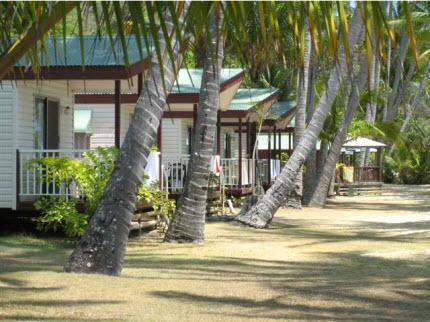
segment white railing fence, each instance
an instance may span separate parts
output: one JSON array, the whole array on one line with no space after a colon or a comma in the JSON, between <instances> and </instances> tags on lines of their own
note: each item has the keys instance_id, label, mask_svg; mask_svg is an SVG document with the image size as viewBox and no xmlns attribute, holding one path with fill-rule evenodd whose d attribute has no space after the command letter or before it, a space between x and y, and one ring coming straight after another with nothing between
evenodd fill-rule
<instances>
[{"instance_id":1,"label":"white railing fence","mask_svg":"<svg viewBox=\"0 0 430 322\"><path fill-rule=\"evenodd\" d=\"M61 184L54 181L50 183L44 181L40 178L43 176L49 175L50 168L44 166L43 169L36 164L30 164L30 161L38 158L55 157L65 157L73 159L79 159L83 157L83 153L87 150L19 150L19 175L19 195L23 197L44 196L73 196L78 197L79 193L76 186L72 181L70 185Z\"/></svg>"},{"instance_id":2,"label":"white railing fence","mask_svg":"<svg viewBox=\"0 0 430 322\"><path fill-rule=\"evenodd\" d=\"M188 167L190 158L189 155L184 155L179 157L174 158L164 157L162 158L162 162L164 169L164 179L169 191L173 193L179 192L183 189L185 182L186 176L188 171Z\"/></svg>"},{"instance_id":3,"label":"white railing fence","mask_svg":"<svg viewBox=\"0 0 430 322\"><path fill-rule=\"evenodd\" d=\"M49 173L49 167L46 167L42 170L37 164L29 165L31 160L38 158L53 157L65 157L73 159L81 159L86 150L20 150L18 154L19 158L19 197L55 196L65 196L82 197L73 181L69 185L43 182L40 177ZM180 193L184 187L187 173L188 173L190 157L189 155L182 155L178 157L162 157L160 183L161 190L171 193ZM254 184L257 178L261 184L268 184L268 165L267 160L256 160L244 158L242 161L242 167L241 180L242 185L250 185ZM239 186L239 158L221 158L221 184L227 187ZM274 180L278 171L273 171L274 167L279 169L278 160L272 160L271 168L272 178L272 182Z\"/></svg>"}]
</instances>

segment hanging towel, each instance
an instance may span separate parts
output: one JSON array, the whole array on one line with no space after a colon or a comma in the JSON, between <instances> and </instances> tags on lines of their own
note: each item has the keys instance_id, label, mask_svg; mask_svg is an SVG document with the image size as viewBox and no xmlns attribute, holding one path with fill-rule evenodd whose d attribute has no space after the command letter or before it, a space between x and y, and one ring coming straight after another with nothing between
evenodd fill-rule
<instances>
[{"instance_id":1,"label":"hanging towel","mask_svg":"<svg viewBox=\"0 0 430 322\"><path fill-rule=\"evenodd\" d=\"M147 164L144 171L144 175L148 177L146 181L145 180L145 185L148 186L157 181L159 181L159 172L160 166L159 168L160 156L159 158L160 152L151 152L148 157L148 158Z\"/></svg>"},{"instance_id":2,"label":"hanging towel","mask_svg":"<svg viewBox=\"0 0 430 322\"><path fill-rule=\"evenodd\" d=\"M210 171L215 174L218 175L220 174L221 170L221 159L219 155L216 155L211 157L210 167Z\"/></svg>"},{"instance_id":3,"label":"hanging towel","mask_svg":"<svg viewBox=\"0 0 430 322\"><path fill-rule=\"evenodd\" d=\"M273 180L279 175L280 171L280 160L273 160L272 158L271 163L271 179Z\"/></svg>"}]
</instances>

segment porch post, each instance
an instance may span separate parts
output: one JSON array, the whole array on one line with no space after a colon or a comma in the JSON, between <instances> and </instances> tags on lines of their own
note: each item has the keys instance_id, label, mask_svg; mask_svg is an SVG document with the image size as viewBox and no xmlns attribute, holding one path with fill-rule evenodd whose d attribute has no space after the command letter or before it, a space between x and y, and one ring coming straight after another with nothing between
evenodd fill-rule
<instances>
[{"instance_id":1,"label":"porch post","mask_svg":"<svg viewBox=\"0 0 430 322\"><path fill-rule=\"evenodd\" d=\"M275 125L274 127L273 130L273 134L274 150L274 157L272 158L276 159L277 154L278 150L276 137L277 130Z\"/></svg>"},{"instance_id":2,"label":"porch post","mask_svg":"<svg viewBox=\"0 0 430 322\"><path fill-rule=\"evenodd\" d=\"M217 155L220 155L220 151L221 145L220 147L221 133L221 115L220 110L218 110L217 115L217 126L216 147Z\"/></svg>"},{"instance_id":3,"label":"porch post","mask_svg":"<svg viewBox=\"0 0 430 322\"><path fill-rule=\"evenodd\" d=\"M250 123L249 118L247 118L246 127L246 150L247 158L250 158L251 152L250 132Z\"/></svg>"},{"instance_id":4,"label":"porch post","mask_svg":"<svg viewBox=\"0 0 430 322\"><path fill-rule=\"evenodd\" d=\"M288 134L289 144L289 149L291 151L289 151L291 155L292 150L293 152L294 147L292 145L292 134L290 131Z\"/></svg>"},{"instance_id":5,"label":"porch post","mask_svg":"<svg viewBox=\"0 0 430 322\"><path fill-rule=\"evenodd\" d=\"M138 93L139 97L143 88L143 77L142 73L139 73L138 76Z\"/></svg>"},{"instance_id":6,"label":"porch post","mask_svg":"<svg viewBox=\"0 0 430 322\"><path fill-rule=\"evenodd\" d=\"M239 126L238 130L239 135L238 146L239 149L238 154L239 161L238 159L239 165L239 174L238 176L239 180L238 185L239 183L239 188L242 188L242 118L239 118Z\"/></svg>"},{"instance_id":7,"label":"porch post","mask_svg":"<svg viewBox=\"0 0 430 322\"><path fill-rule=\"evenodd\" d=\"M162 168L162 119L160 119L159 128L158 126L157 133L157 146L159 153L159 182L161 186L162 180L162 175L163 177ZM161 189L164 187L160 186L160 190Z\"/></svg>"},{"instance_id":8,"label":"porch post","mask_svg":"<svg viewBox=\"0 0 430 322\"><path fill-rule=\"evenodd\" d=\"M280 130L278 130L278 144L279 156L278 156L279 158L279 160L282 152L281 140L282 138L282 131Z\"/></svg>"},{"instance_id":9,"label":"porch post","mask_svg":"<svg viewBox=\"0 0 430 322\"><path fill-rule=\"evenodd\" d=\"M251 130L250 124L250 120L248 116L246 124L246 160L247 158L246 164L248 179L248 183L246 184L252 184L253 182L253 177L251 174L251 153L250 134L250 128Z\"/></svg>"},{"instance_id":10,"label":"porch post","mask_svg":"<svg viewBox=\"0 0 430 322\"><path fill-rule=\"evenodd\" d=\"M268 165L268 185L270 185L271 181L271 130L269 127L268 134L268 153L267 157Z\"/></svg>"},{"instance_id":11,"label":"porch post","mask_svg":"<svg viewBox=\"0 0 430 322\"><path fill-rule=\"evenodd\" d=\"M379 169L378 174L378 178L379 182L382 182L382 175L383 153L383 147L379 147L378 149L377 156L378 165Z\"/></svg>"},{"instance_id":12,"label":"porch post","mask_svg":"<svg viewBox=\"0 0 430 322\"><path fill-rule=\"evenodd\" d=\"M16 210L18 210L20 205L20 195L21 173L20 157L20 153L19 149L16 149Z\"/></svg>"},{"instance_id":13,"label":"porch post","mask_svg":"<svg viewBox=\"0 0 430 322\"><path fill-rule=\"evenodd\" d=\"M195 131L196 124L197 118L197 104L193 104L193 130Z\"/></svg>"},{"instance_id":14,"label":"porch post","mask_svg":"<svg viewBox=\"0 0 430 322\"><path fill-rule=\"evenodd\" d=\"M115 103L114 110L114 142L116 147L119 148L120 146L120 108L121 102L120 98L121 88L120 80L115 80L115 96L114 105Z\"/></svg>"}]
</instances>

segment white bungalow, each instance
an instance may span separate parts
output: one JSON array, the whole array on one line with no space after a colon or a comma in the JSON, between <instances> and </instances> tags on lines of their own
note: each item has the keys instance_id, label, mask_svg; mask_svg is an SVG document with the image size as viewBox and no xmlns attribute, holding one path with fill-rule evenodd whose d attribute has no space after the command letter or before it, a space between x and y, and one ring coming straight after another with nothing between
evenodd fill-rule
<instances>
[{"instance_id":1,"label":"white bungalow","mask_svg":"<svg viewBox=\"0 0 430 322\"><path fill-rule=\"evenodd\" d=\"M52 195L66 192L44 185L37 180L37 172L27 168L27 161L36 157L65 155L78 158L83 152L74 149L74 92L76 88L84 88L94 82L106 82L118 84L136 82L148 62L146 57L142 57L134 41L129 39L128 53L130 63L127 67L120 52L121 47L118 43L118 53L115 59L108 39L88 36L85 40L85 61L82 62L79 38L73 37L66 38L66 56L63 51L63 38L56 39L57 45L56 50L52 41L47 44L47 55L37 76L24 58L21 60L8 75L1 80L0 91L0 209L13 210L32 208L33 199L41 195ZM49 61L49 67L43 65L45 61Z\"/></svg>"},{"instance_id":2,"label":"white bungalow","mask_svg":"<svg viewBox=\"0 0 430 322\"><path fill-rule=\"evenodd\" d=\"M66 40L67 60L59 49L63 48L62 39L57 39L57 52L50 43L47 47L49 67L42 67L38 76L26 68L27 63L24 59L16 66L14 72L1 81L0 96L0 208L12 210L32 209L35 198L45 195L54 195L70 193L66 190L42 184L37 178L37 170L27 168L27 162L35 157L52 156L80 157L84 150L99 146L120 145L127 130L139 90L143 85L142 73L148 64L148 59L141 56L133 37L128 38L129 66L125 65L119 44L115 58L107 38L85 37L85 60L83 64L78 39L71 37ZM217 137L214 155L221 155L226 186L232 194L247 194L250 190L250 185L254 180L256 164L251 164L250 156L256 137L256 122L260 109L268 110L277 99L277 89L238 89L244 76L241 69L223 69L221 77L221 99L218 116ZM176 85L168 97L168 102L158 134L157 143L162 156L161 162L165 168L164 174L171 193L180 193L187 169L193 130L195 124L201 75L201 70L181 70ZM271 161L267 159L264 172L267 185L271 183ZM273 129L273 120L266 120L267 132Z\"/></svg>"}]
</instances>

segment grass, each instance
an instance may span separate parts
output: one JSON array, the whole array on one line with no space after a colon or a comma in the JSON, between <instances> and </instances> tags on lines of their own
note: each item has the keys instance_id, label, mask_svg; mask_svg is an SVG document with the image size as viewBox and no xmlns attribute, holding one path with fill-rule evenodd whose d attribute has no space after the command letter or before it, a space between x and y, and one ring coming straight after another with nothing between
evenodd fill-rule
<instances>
[{"instance_id":1,"label":"grass","mask_svg":"<svg viewBox=\"0 0 430 322\"><path fill-rule=\"evenodd\" d=\"M430 226L430 187L413 187L417 193L411 194L408 188L391 187L380 197L341 197L322 210L280 211L269 230L252 230L227 222L210 222L207 226L207 242L203 245L179 245L163 244L155 233L131 240L122 277L94 276L62 273L62 265L73 247L69 242L59 239L43 239L22 235L0 236L0 320L53 321L121 321L197 321L330 320L367 321L371 320L422 321L430 317L430 252L429 248Z\"/></svg>"}]
</instances>

